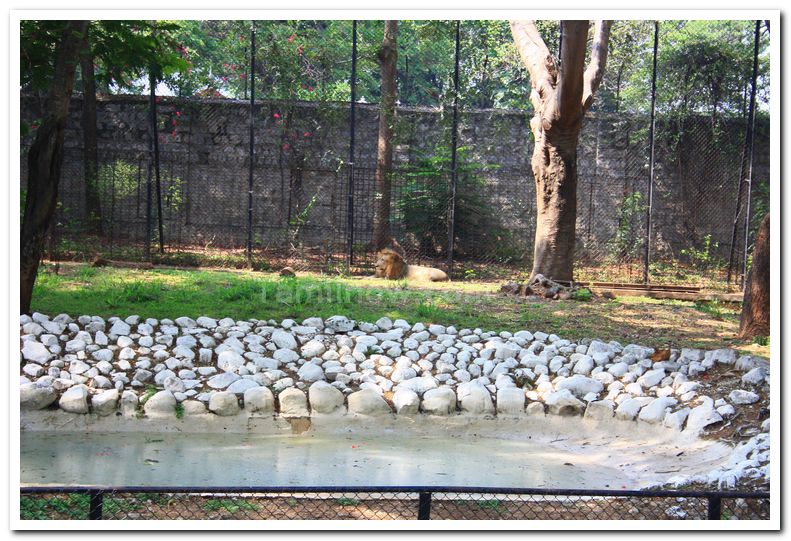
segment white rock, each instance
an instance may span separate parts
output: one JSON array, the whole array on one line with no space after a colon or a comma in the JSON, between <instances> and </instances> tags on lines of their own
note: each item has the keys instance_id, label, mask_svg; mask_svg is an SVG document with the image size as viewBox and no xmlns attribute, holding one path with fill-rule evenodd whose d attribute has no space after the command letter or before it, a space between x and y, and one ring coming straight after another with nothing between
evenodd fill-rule
<instances>
[{"instance_id":1,"label":"white rock","mask_svg":"<svg viewBox=\"0 0 791 541\"><path fill-rule=\"evenodd\" d=\"M585 410L584 417L589 419L600 420L607 420L612 418L614 414L615 403L611 400L605 400L595 401L589 402Z\"/></svg>"},{"instance_id":2,"label":"white rock","mask_svg":"<svg viewBox=\"0 0 791 541\"><path fill-rule=\"evenodd\" d=\"M392 410L385 400L375 391L368 389L364 389L353 393L348 396L348 411L353 414L370 415L392 414Z\"/></svg>"},{"instance_id":3,"label":"white rock","mask_svg":"<svg viewBox=\"0 0 791 541\"><path fill-rule=\"evenodd\" d=\"M420 400L417 394L412 390L404 388L399 388L394 394L392 400L397 414L410 415L417 414L419 410Z\"/></svg>"},{"instance_id":4,"label":"white rock","mask_svg":"<svg viewBox=\"0 0 791 541\"><path fill-rule=\"evenodd\" d=\"M344 316L337 315L329 318L324 322L325 328L330 329L337 333L343 333L352 331L354 329L355 323Z\"/></svg>"},{"instance_id":5,"label":"white rock","mask_svg":"<svg viewBox=\"0 0 791 541\"><path fill-rule=\"evenodd\" d=\"M290 387L283 390L278 396L281 415L288 417L305 417L309 416L307 398L305 394L302 390L292 387Z\"/></svg>"},{"instance_id":6,"label":"white rock","mask_svg":"<svg viewBox=\"0 0 791 541\"><path fill-rule=\"evenodd\" d=\"M239 375L229 372L225 372L212 377L206 382L208 386L214 389L224 389L237 380L241 379Z\"/></svg>"},{"instance_id":7,"label":"white rock","mask_svg":"<svg viewBox=\"0 0 791 541\"><path fill-rule=\"evenodd\" d=\"M44 385L33 382L20 385L20 406L22 410L38 410L46 408L58 398L58 392L51 386Z\"/></svg>"},{"instance_id":8,"label":"white rock","mask_svg":"<svg viewBox=\"0 0 791 541\"><path fill-rule=\"evenodd\" d=\"M212 412L219 416L232 416L240 413L239 401L236 395L229 392L221 391L212 394L209 400L208 409Z\"/></svg>"},{"instance_id":9,"label":"white rock","mask_svg":"<svg viewBox=\"0 0 791 541\"><path fill-rule=\"evenodd\" d=\"M266 387L258 386L247 389L244 393L244 409L250 413L269 413L274 412L275 406L275 401L273 393Z\"/></svg>"},{"instance_id":10,"label":"white rock","mask_svg":"<svg viewBox=\"0 0 791 541\"><path fill-rule=\"evenodd\" d=\"M217 360L217 367L225 372L231 372L235 373L239 371L239 368L245 364L245 359L238 352L231 349L227 349L218 354Z\"/></svg>"},{"instance_id":11,"label":"white rock","mask_svg":"<svg viewBox=\"0 0 791 541\"><path fill-rule=\"evenodd\" d=\"M411 390L421 396L427 391L438 387L437 380L431 376L422 376L402 381L398 384L397 388L399 389L403 388Z\"/></svg>"},{"instance_id":12,"label":"white rock","mask_svg":"<svg viewBox=\"0 0 791 541\"><path fill-rule=\"evenodd\" d=\"M676 399L669 397L661 397L653 400L648 404L642 408L638 416L638 420L653 424L657 424L662 422L670 408L677 403Z\"/></svg>"},{"instance_id":13,"label":"white rock","mask_svg":"<svg viewBox=\"0 0 791 541\"><path fill-rule=\"evenodd\" d=\"M574 396L570 389L564 387L563 389L548 393L543 400L548 407L550 413L558 415L575 415L583 412L585 408L585 404Z\"/></svg>"},{"instance_id":14,"label":"white rock","mask_svg":"<svg viewBox=\"0 0 791 541\"><path fill-rule=\"evenodd\" d=\"M762 367L758 366L745 373L741 378L743 383L753 385L758 385L762 384L765 380L767 376L766 370Z\"/></svg>"},{"instance_id":15,"label":"white rock","mask_svg":"<svg viewBox=\"0 0 791 541\"><path fill-rule=\"evenodd\" d=\"M93 412L100 416L107 416L115 413L118 404L119 396L119 391L116 389L109 389L93 396L91 400L91 404Z\"/></svg>"},{"instance_id":16,"label":"white rock","mask_svg":"<svg viewBox=\"0 0 791 541\"><path fill-rule=\"evenodd\" d=\"M461 410L473 414L494 414L495 410L489 391L479 385L472 383L463 383L458 386L457 391L458 400Z\"/></svg>"},{"instance_id":17,"label":"white rock","mask_svg":"<svg viewBox=\"0 0 791 541\"><path fill-rule=\"evenodd\" d=\"M259 384L253 380L249 379L238 379L230 384L224 391L238 396L242 396L247 390L259 386Z\"/></svg>"},{"instance_id":18,"label":"white rock","mask_svg":"<svg viewBox=\"0 0 791 541\"><path fill-rule=\"evenodd\" d=\"M24 359L30 361L40 364L46 363L50 356L50 352L42 343L32 340L26 340L22 348L22 354Z\"/></svg>"},{"instance_id":19,"label":"white rock","mask_svg":"<svg viewBox=\"0 0 791 541\"><path fill-rule=\"evenodd\" d=\"M214 329L218 325L216 320L205 316L201 316L196 320L196 324L201 327L208 329Z\"/></svg>"},{"instance_id":20,"label":"white rock","mask_svg":"<svg viewBox=\"0 0 791 541\"><path fill-rule=\"evenodd\" d=\"M721 415L715 411L712 398L704 397L701 404L690 411L687 421L685 432L696 434L703 430L707 426L722 421Z\"/></svg>"},{"instance_id":21,"label":"white rock","mask_svg":"<svg viewBox=\"0 0 791 541\"><path fill-rule=\"evenodd\" d=\"M637 416L642 406L641 402L639 400L632 398L626 398L619 404L615 411L615 417L624 420L634 420Z\"/></svg>"},{"instance_id":22,"label":"white rock","mask_svg":"<svg viewBox=\"0 0 791 541\"><path fill-rule=\"evenodd\" d=\"M342 408L344 404L344 397L343 393L328 383L321 381L317 381L309 387L308 394L311 411L315 413L324 414L328 414L333 413Z\"/></svg>"},{"instance_id":23,"label":"white rock","mask_svg":"<svg viewBox=\"0 0 791 541\"><path fill-rule=\"evenodd\" d=\"M89 404L88 406L89 392L87 386L82 384L72 386L64 392L59 401L59 405L61 409L70 413L85 414L89 413Z\"/></svg>"},{"instance_id":24,"label":"white rock","mask_svg":"<svg viewBox=\"0 0 791 541\"><path fill-rule=\"evenodd\" d=\"M325 379L324 371L320 366L311 362L307 362L299 368L298 373L299 380L309 383Z\"/></svg>"},{"instance_id":25,"label":"white rock","mask_svg":"<svg viewBox=\"0 0 791 541\"><path fill-rule=\"evenodd\" d=\"M582 397L590 393L599 393L604 389L604 385L599 381L579 374L575 374L557 383L556 390L569 390L575 397Z\"/></svg>"},{"instance_id":26,"label":"white rock","mask_svg":"<svg viewBox=\"0 0 791 541\"><path fill-rule=\"evenodd\" d=\"M175 320L175 324L179 326L179 327L191 329L196 327L197 325L196 321L191 318L187 317L180 317Z\"/></svg>"},{"instance_id":27,"label":"white rock","mask_svg":"<svg viewBox=\"0 0 791 541\"><path fill-rule=\"evenodd\" d=\"M662 369L654 369L646 372L640 377L638 378L637 383L645 388L649 388L659 384L665 377L665 371Z\"/></svg>"},{"instance_id":28,"label":"white rock","mask_svg":"<svg viewBox=\"0 0 791 541\"><path fill-rule=\"evenodd\" d=\"M297 342L295 338L291 333L277 329L272 334L271 339L279 349L284 349L297 350Z\"/></svg>"},{"instance_id":29,"label":"white rock","mask_svg":"<svg viewBox=\"0 0 791 541\"><path fill-rule=\"evenodd\" d=\"M498 390L497 391L497 402L496 406L498 414L517 415L524 413L526 399L524 391L522 389L514 388L503 388Z\"/></svg>"},{"instance_id":30,"label":"white rock","mask_svg":"<svg viewBox=\"0 0 791 541\"><path fill-rule=\"evenodd\" d=\"M302 356L307 359L312 359L312 358L321 356L326 350L326 348L323 343L317 340L311 340L303 345L300 349Z\"/></svg>"},{"instance_id":31,"label":"white rock","mask_svg":"<svg viewBox=\"0 0 791 541\"><path fill-rule=\"evenodd\" d=\"M113 323L110 329L108 334L111 336L126 336L130 334L131 330L130 325L123 321L119 319Z\"/></svg>"},{"instance_id":32,"label":"white rock","mask_svg":"<svg viewBox=\"0 0 791 541\"><path fill-rule=\"evenodd\" d=\"M425 413L437 415L448 415L456 412L456 404L457 400L456 395L451 388L444 386L436 389L431 389L425 392L422 398L421 409Z\"/></svg>"},{"instance_id":33,"label":"white rock","mask_svg":"<svg viewBox=\"0 0 791 541\"><path fill-rule=\"evenodd\" d=\"M760 396L752 391L740 390L733 390L729 395L729 399L733 404L740 405L744 405L756 403L760 400Z\"/></svg>"},{"instance_id":34,"label":"white rock","mask_svg":"<svg viewBox=\"0 0 791 541\"><path fill-rule=\"evenodd\" d=\"M663 426L676 430L681 431L688 416L690 412L690 408L684 408L674 412L668 412L662 422Z\"/></svg>"}]
</instances>

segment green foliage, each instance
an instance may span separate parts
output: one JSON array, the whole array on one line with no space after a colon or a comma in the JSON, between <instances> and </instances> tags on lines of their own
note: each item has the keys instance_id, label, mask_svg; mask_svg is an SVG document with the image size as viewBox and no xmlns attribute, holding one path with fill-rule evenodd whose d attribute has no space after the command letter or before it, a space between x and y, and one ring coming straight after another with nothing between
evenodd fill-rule
<instances>
[{"instance_id":1,"label":"green foliage","mask_svg":"<svg viewBox=\"0 0 791 541\"><path fill-rule=\"evenodd\" d=\"M480 500L476 501L476 505L482 509L495 511L498 512L502 511L501 508L501 502L496 499L490 499L488 500Z\"/></svg>"},{"instance_id":2,"label":"green foliage","mask_svg":"<svg viewBox=\"0 0 791 541\"><path fill-rule=\"evenodd\" d=\"M440 146L430 155L419 160L415 169L404 172L402 194L396 203L395 220L403 225L406 232L420 247L422 253L439 255L445 253L447 248L449 217L449 205L451 198L450 171L451 153L447 147ZM502 232L495 224L494 210L483 196L487 184L481 173L486 167L473 160L466 146L457 149L457 166L455 220L454 233L456 237L455 249L462 253L469 252L482 244L494 246L498 234Z\"/></svg>"},{"instance_id":3,"label":"green foliage","mask_svg":"<svg viewBox=\"0 0 791 541\"><path fill-rule=\"evenodd\" d=\"M183 404L180 402L175 405L175 414L177 419L183 419L184 415L184 408Z\"/></svg>"},{"instance_id":4,"label":"green foliage","mask_svg":"<svg viewBox=\"0 0 791 541\"><path fill-rule=\"evenodd\" d=\"M247 501L234 498L232 499L209 499L205 501L204 508L207 511L224 511L233 514L242 511L257 511L259 506Z\"/></svg>"},{"instance_id":5,"label":"green foliage","mask_svg":"<svg viewBox=\"0 0 791 541\"><path fill-rule=\"evenodd\" d=\"M117 308L127 303L146 303L155 301L162 295L162 286L156 282L135 281L121 284L119 288L115 289L104 301L108 308Z\"/></svg>"},{"instance_id":6,"label":"green foliage","mask_svg":"<svg viewBox=\"0 0 791 541\"><path fill-rule=\"evenodd\" d=\"M753 343L754 343L761 346L769 346L770 344L770 337L768 336L755 336L753 339Z\"/></svg>"},{"instance_id":7,"label":"green foliage","mask_svg":"<svg viewBox=\"0 0 791 541\"><path fill-rule=\"evenodd\" d=\"M20 499L20 519L25 520L50 520L59 518L72 519L87 519L90 502L90 498L88 494L69 494L61 497L55 496L22 496Z\"/></svg>"},{"instance_id":8,"label":"green foliage","mask_svg":"<svg viewBox=\"0 0 791 541\"><path fill-rule=\"evenodd\" d=\"M94 59L97 88L106 91L111 89L141 91L142 87L140 80L152 70L161 77L168 76L180 70L186 70L188 66L171 36L180 26L178 22L159 21L97 20L90 23L88 31L88 44ZM65 21L51 20L22 20L20 26L20 68L22 89L46 90L53 73L54 52L65 27Z\"/></svg>"},{"instance_id":9,"label":"green foliage","mask_svg":"<svg viewBox=\"0 0 791 541\"><path fill-rule=\"evenodd\" d=\"M632 260L636 258L644 244L644 236L639 226L646 211L647 207L643 202L644 198L642 193L636 191L624 198L618 209L619 220L617 229L614 236L608 241L609 255L612 260L617 261Z\"/></svg>"},{"instance_id":10,"label":"green foliage","mask_svg":"<svg viewBox=\"0 0 791 541\"><path fill-rule=\"evenodd\" d=\"M696 268L700 270L708 270L713 268L722 266L722 259L715 254L718 247L718 243L711 240L711 234L706 234L703 239L703 246L700 250L693 247L680 250L680 254L689 258L691 264Z\"/></svg>"},{"instance_id":11,"label":"green foliage","mask_svg":"<svg viewBox=\"0 0 791 541\"><path fill-rule=\"evenodd\" d=\"M591 290L586 288L580 288L573 291L571 298L574 300L587 302L592 300L593 296Z\"/></svg>"},{"instance_id":12,"label":"green foliage","mask_svg":"<svg viewBox=\"0 0 791 541\"><path fill-rule=\"evenodd\" d=\"M335 500L338 505L345 506L357 506L360 502L360 500L354 498L350 498L342 497Z\"/></svg>"},{"instance_id":13,"label":"green foliage","mask_svg":"<svg viewBox=\"0 0 791 541\"><path fill-rule=\"evenodd\" d=\"M145 392L140 396L139 403L142 406L152 397L158 392L157 388L152 385L148 385Z\"/></svg>"}]
</instances>

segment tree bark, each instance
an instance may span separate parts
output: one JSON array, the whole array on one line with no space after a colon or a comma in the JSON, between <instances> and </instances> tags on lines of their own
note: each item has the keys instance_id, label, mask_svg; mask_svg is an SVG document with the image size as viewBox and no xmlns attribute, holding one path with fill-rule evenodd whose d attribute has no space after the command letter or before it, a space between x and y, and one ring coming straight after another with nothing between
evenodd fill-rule
<instances>
[{"instance_id":1,"label":"tree bark","mask_svg":"<svg viewBox=\"0 0 791 541\"><path fill-rule=\"evenodd\" d=\"M391 179L394 129L396 109L395 105L397 92L396 85L397 45L398 21L388 19L385 23L384 37L378 54L381 70L381 94L379 112L379 125L375 179L374 213L373 220L373 244L375 250L380 250L392 244L392 235L390 227Z\"/></svg>"},{"instance_id":2,"label":"tree bark","mask_svg":"<svg viewBox=\"0 0 791 541\"><path fill-rule=\"evenodd\" d=\"M56 57L53 76L47 98L44 117L28 155L28 183L20 239L20 281L21 313L29 313L32 294L43 249L45 236L56 208L58 185L62 166L64 133L80 49L89 21L68 21L55 53Z\"/></svg>"},{"instance_id":3,"label":"tree bark","mask_svg":"<svg viewBox=\"0 0 791 541\"><path fill-rule=\"evenodd\" d=\"M89 43L88 32L86 34L80 55L80 68L82 79L83 100L82 119L83 141L83 160L87 225L89 232L98 235L102 235L102 221L101 204L98 187L98 151L96 89L94 69L94 58Z\"/></svg>"},{"instance_id":4,"label":"tree bark","mask_svg":"<svg viewBox=\"0 0 791 541\"><path fill-rule=\"evenodd\" d=\"M740 328L738 338L743 339L750 339L760 336L768 337L770 333L770 223L769 212L763 219L759 228L754 247L751 268L745 286L743 305L740 321Z\"/></svg>"},{"instance_id":5,"label":"tree bark","mask_svg":"<svg viewBox=\"0 0 791 541\"><path fill-rule=\"evenodd\" d=\"M530 98L534 108L534 115L530 123L535 142L531 165L536 184L537 214L533 264L531 278L540 273L552 280L573 281L573 273L576 227L577 149L582 118L591 105L605 71L611 21L597 21L594 28L590 63L585 70L585 53L588 39L589 21L561 21L562 40L559 68L532 21L511 21L510 25L517 49L530 74L532 91Z\"/></svg>"}]
</instances>

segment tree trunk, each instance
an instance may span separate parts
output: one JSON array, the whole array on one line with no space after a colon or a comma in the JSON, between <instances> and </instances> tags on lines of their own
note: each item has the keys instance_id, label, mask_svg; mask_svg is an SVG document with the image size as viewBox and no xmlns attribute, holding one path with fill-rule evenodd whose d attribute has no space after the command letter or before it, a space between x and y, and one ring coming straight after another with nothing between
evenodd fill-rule
<instances>
[{"instance_id":1,"label":"tree trunk","mask_svg":"<svg viewBox=\"0 0 791 541\"><path fill-rule=\"evenodd\" d=\"M374 214L373 219L373 243L375 251L386 247L392 243L392 235L390 227L391 183L394 126L395 122L397 46L398 21L388 19L385 23L384 38L378 54L381 70L381 94L379 112L379 126L375 180Z\"/></svg>"},{"instance_id":2,"label":"tree trunk","mask_svg":"<svg viewBox=\"0 0 791 541\"><path fill-rule=\"evenodd\" d=\"M754 247L751 268L745 286L743 305L740 321L740 328L738 338L743 339L749 339L760 336L768 337L770 333L770 224L769 212L763 219L759 228Z\"/></svg>"},{"instance_id":3,"label":"tree trunk","mask_svg":"<svg viewBox=\"0 0 791 541\"><path fill-rule=\"evenodd\" d=\"M530 124L535 143L531 165L536 185L536 231L531 279L539 273L552 280L573 281L573 272L576 228L577 150L582 118L591 105L605 71L611 21L596 21L588 67L584 68L590 21L561 21L560 65L558 65L532 21L511 21L510 25L517 49L530 74L532 91L530 96L535 112Z\"/></svg>"},{"instance_id":4,"label":"tree trunk","mask_svg":"<svg viewBox=\"0 0 791 541\"><path fill-rule=\"evenodd\" d=\"M87 224L89 232L98 235L102 235L102 225L101 204L98 186L98 150L96 92L94 69L94 59L91 51L87 34L86 35L80 56L80 66L83 88L82 128L83 132L83 159Z\"/></svg>"},{"instance_id":5,"label":"tree trunk","mask_svg":"<svg viewBox=\"0 0 791 541\"><path fill-rule=\"evenodd\" d=\"M45 236L56 208L58 186L62 165L64 132L81 44L87 29L88 21L68 21L57 49L53 75L45 108L45 114L28 155L28 183L20 237L20 281L21 313L29 313L32 294L43 249Z\"/></svg>"},{"instance_id":6,"label":"tree trunk","mask_svg":"<svg viewBox=\"0 0 791 541\"><path fill-rule=\"evenodd\" d=\"M576 232L577 148L579 126L560 134L552 133L535 134L536 141L532 161L532 168L536 183L537 214L533 266L531 276L541 273L548 278L555 280L572 281Z\"/></svg>"}]
</instances>

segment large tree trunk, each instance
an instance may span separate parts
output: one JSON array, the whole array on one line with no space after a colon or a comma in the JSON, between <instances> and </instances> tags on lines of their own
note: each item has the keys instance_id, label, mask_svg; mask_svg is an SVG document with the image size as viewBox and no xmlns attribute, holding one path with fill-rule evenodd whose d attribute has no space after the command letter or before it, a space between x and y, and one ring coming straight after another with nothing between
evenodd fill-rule
<instances>
[{"instance_id":1,"label":"large tree trunk","mask_svg":"<svg viewBox=\"0 0 791 541\"><path fill-rule=\"evenodd\" d=\"M533 265L531 275L541 274L554 280L571 281L573 277L576 221L577 149L582 118L592 104L594 95L600 84L605 69L611 21L596 21L588 68L584 66L588 39L589 21L561 21L562 37L559 66L546 46L533 21L511 21L511 29L517 49L530 74L532 91L530 96L535 112L530 124L535 141L534 151L531 164L536 184L537 215Z\"/></svg>"},{"instance_id":2,"label":"large tree trunk","mask_svg":"<svg viewBox=\"0 0 791 541\"><path fill-rule=\"evenodd\" d=\"M96 88L94 70L94 59L90 47L87 34L80 55L80 68L82 79L83 100L82 119L83 141L83 159L87 224L89 233L102 235L102 227L101 204L98 187L98 158Z\"/></svg>"},{"instance_id":3,"label":"large tree trunk","mask_svg":"<svg viewBox=\"0 0 791 541\"><path fill-rule=\"evenodd\" d=\"M752 266L747 279L745 287L743 305L740 321L739 339L749 339L760 336L768 337L770 333L770 220L768 212L763 219L759 228L754 247L752 261Z\"/></svg>"},{"instance_id":4,"label":"large tree trunk","mask_svg":"<svg viewBox=\"0 0 791 541\"><path fill-rule=\"evenodd\" d=\"M374 249L379 250L392 244L392 235L390 227L391 183L391 177L394 127L395 121L397 46L398 21L388 19L385 23L384 39L378 53L381 69L381 94L379 112L379 128L375 177L375 189L373 227L373 241Z\"/></svg>"},{"instance_id":5,"label":"large tree trunk","mask_svg":"<svg viewBox=\"0 0 791 541\"><path fill-rule=\"evenodd\" d=\"M541 274L554 280L571 281L573 277L574 254L576 231L577 150L578 130L571 130L560 134L552 133L535 134L535 144L532 161L532 168L536 183L537 213L533 267L531 275Z\"/></svg>"},{"instance_id":6,"label":"large tree trunk","mask_svg":"<svg viewBox=\"0 0 791 541\"><path fill-rule=\"evenodd\" d=\"M53 75L45 108L45 115L28 154L28 179L20 242L20 292L22 313L29 313L32 293L43 249L45 236L56 208L58 184L62 165L64 132L81 44L89 21L68 21L57 49Z\"/></svg>"}]
</instances>

